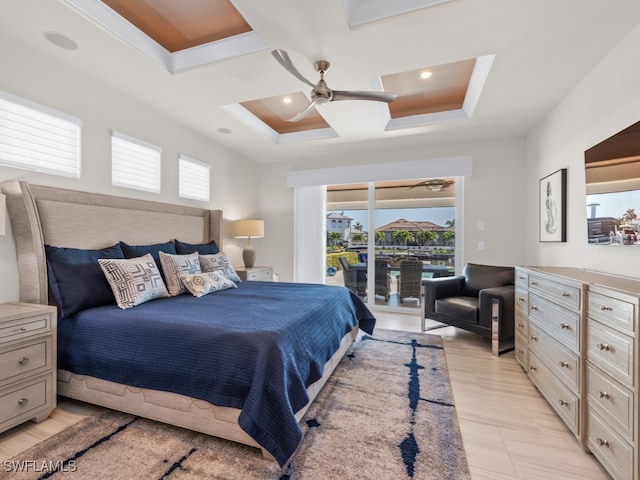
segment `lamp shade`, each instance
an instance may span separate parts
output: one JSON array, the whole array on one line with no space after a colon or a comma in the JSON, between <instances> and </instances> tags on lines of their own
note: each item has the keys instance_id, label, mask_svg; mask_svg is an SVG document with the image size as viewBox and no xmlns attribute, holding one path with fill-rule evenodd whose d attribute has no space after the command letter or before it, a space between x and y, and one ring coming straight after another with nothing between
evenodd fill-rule
<instances>
[{"instance_id":1,"label":"lamp shade","mask_svg":"<svg viewBox=\"0 0 640 480\"><path fill-rule=\"evenodd\" d=\"M264 237L264 220L240 220L235 222L234 226L235 234L235 238L260 238Z\"/></svg>"}]
</instances>

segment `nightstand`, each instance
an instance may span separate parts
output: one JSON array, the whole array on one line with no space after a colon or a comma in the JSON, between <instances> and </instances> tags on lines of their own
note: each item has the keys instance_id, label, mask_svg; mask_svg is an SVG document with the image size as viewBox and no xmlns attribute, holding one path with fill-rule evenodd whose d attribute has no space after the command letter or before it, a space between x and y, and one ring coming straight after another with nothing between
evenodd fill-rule
<instances>
[{"instance_id":1,"label":"nightstand","mask_svg":"<svg viewBox=\"0 0 640 480\"><path fill-rule=\"evenodd\" d=\"M0 304L0 433L28 420L39 422L45 420L56 406L56 349L57 341L56 324L57 320L56 307L16 302Z\"/></svg>"},{"instance_id":2,"label":"nightstand","mask_svg":"<svg viewBox=\"0 0 640 480\"><path fill-rule=\"evenodd\" d=\"M273 281L273 268L268 266L256 266L249 268L243 267L235 268L238 275L243 281Z\"/></svg>"}]
</instances>

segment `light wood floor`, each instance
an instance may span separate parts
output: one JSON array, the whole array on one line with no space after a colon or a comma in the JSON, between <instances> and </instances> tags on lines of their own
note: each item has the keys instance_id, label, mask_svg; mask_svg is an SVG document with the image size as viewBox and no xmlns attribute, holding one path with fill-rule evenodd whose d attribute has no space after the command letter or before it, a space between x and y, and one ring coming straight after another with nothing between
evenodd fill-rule
<instances>
[{"instance_id":1,"label":"light wood floor","mask_svg":"<svg viewBox=\"0 0 640 480\"><path fill-rule=\"evenodd\" d=\"M491 355L489 343L470 333L449 326L427 332L443 336L448 367L462 435L473 480L606 480L610 478L595 459L584 451L527 378L524 371L517 365L512 352L496 357ZM90 405L64 399L48 419L39 424L28 422L0 435L0 461L10 458L42 440L77 422L94 411ZM419 316L376 312L377 327L420 332Z\"/></svg>"}]
</instances>

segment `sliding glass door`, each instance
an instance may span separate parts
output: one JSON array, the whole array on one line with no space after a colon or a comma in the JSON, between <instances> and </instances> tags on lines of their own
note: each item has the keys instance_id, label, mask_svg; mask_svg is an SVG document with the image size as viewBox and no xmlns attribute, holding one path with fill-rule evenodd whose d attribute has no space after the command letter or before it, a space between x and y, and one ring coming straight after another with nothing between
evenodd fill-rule
<instances>
[{"instance_id":1,"label":"sliding glass door","mask_svg":"<svg viewBox=\"0 0 640 480\"><path fill-rule=\"evenodd\" d=\"M328 186L326 208L327 261L327 283L343 284L363 298L370 307L386 309L407 309L415 311L420 307L420 284L423 278L453 275L455 262L456 177L423 179Z\"/></svg>"}]
</instances>

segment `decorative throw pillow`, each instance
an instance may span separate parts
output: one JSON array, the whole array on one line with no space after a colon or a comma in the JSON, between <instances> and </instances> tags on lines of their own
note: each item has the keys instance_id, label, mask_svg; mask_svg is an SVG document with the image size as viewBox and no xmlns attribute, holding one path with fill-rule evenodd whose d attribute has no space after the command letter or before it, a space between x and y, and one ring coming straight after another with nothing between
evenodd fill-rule
<instances>
[{"instance_id":1,"label":"decorative throw pillow","mask_svg":"<svg viewBox=\"0 0 640 480\"><path fill-rule=\"evenodd\" d=\"M223 276L213 272L212 272L189 275L190 274L181 274L180 277L183 283L191 294L196 297L200 297L217 291L232 288L237 288L237 286L234 282Z\"/></svg>"},{"instance_id":2,"label":"decorative throw pillow","mask_svg":"<svg viewBox=\"0 0 640 480\"><path fill-rule=\"evenodd\" d=\"M147 254L141 257L129 259L98 259L99 264L115 296L118 307L125 309L159 298L168 297L169 295L160 275L159 271L151 254Z\"/></svg>"},{"instance_id":3,"label":"decorative throw pillow","mask_svg":"<svg viewBox=\"0 0 640 480\"><path fill-rule=\"evenodd\" d=\"M121 240L120 245L126 258L135 258L140 257L149 253L151 254L156 264L159 268L163 281L165 281L164 271L159 267L161 266L159 254L160 251L171 254L177 254L174 243L171 241L164 243L145 245L130 245L122 241Z\"/></svg>"},{"instance_id":4,"label":"decorative throw pillow","mask_svg":"<svg viewBox=\"0 0 640 480\"><path fill-rule=\"evenodd\" d=\"M196 252L200 254L215 254L220 252L219 248L215 241L212 241L208 243L200 244L193 244L182 242L176 239L174 241L176 250L178 254L188 254Z\"/></svg>"},{"instance_id":5,"label":"decorative throw pillow","mask_svg":"<svg viewBox=\"0 0 640 480\"><path fill-rule=\"evenodd\" d=\"M168 291L171 296L175 296L188 292L179 276L182 274L192 274L201 273L201 269L199 261L199 257L197 252L186 255L176 255L168 254L164 252L159 252L160 260L167 284Z\"/></svg>"},{"instance_id":6,"label":"decorative throw pillow","mask_svg":"<svg viewBox=\"0 0 640 480\"><path fill-rule=\"evenodd\" d=\"M107 248L92 250L51 246L45 244L45 249L48 268L48 278L51 292L59 309L60 318L67 318L84 309L114 303L114 296L109 284L105 278L98 262L98 258L126 258L119 244Z\"/></svg>"},{"instance_id":7,"label":"decorative throw pillow","mask_svg":"<svg viewBox=\"0 0 640 480\"><path fill-rule=\"evenodd\" d=\"M241 282L241 279L240 279L228 258L224 252L211 255L200 255L200 265L203 272L214 272L222 275L236 283Z\"/></svg>"}]
</instances>

